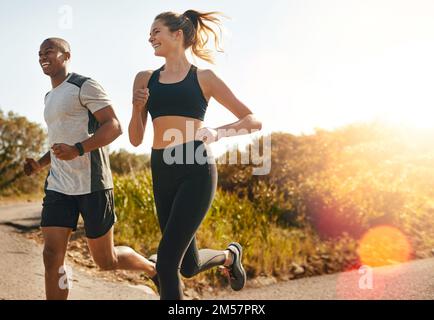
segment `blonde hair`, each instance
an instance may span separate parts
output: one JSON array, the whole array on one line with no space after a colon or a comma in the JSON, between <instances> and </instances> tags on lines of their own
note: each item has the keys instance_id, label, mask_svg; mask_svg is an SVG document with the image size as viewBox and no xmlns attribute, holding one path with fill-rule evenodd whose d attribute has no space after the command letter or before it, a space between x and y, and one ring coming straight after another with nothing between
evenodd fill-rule
<instances>
[{"instance_id":1,"label":"blonde hair","mask_svg":"<svg viewBox=\"0 0 434 320\"><path fill-rule=\"evenodd\" d=\"M192 53L199 58L208 62L214 63L212 51L213 50L205 49L211 35L214 37L214 43L215 49L219 52L223 52L223 51L220 45L221 39L221 22L217 15L223 15L218 12L201 12L194 10L188 10L182 14L171 12L164 12L158 15L154 20L161 20L165 26L167 26L171 32L182 30L184 35L184 45L185 49L191 48ZM216 32L213 27L215 27L220 31L218 36Z\"/></svg>"}]
</instances>

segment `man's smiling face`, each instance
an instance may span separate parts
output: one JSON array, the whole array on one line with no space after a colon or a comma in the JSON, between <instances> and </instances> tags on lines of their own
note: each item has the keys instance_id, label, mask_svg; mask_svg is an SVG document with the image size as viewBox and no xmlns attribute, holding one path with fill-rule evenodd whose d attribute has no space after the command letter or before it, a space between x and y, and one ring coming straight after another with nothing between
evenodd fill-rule
<instances>
[{"instance_id":1,"label":"man's smiling face","mask_svg":"<svg viewBox=\"0 0 434 320\"><path fill-rule=\"evenodd\" d=\"M66 68L68 62L70 58L69 45L54 40L48 39L41 44L39 52L39 62L41 66L44 73L45 74L51 77L56 75L60 71Z\"/></svg>"}]
</instances>

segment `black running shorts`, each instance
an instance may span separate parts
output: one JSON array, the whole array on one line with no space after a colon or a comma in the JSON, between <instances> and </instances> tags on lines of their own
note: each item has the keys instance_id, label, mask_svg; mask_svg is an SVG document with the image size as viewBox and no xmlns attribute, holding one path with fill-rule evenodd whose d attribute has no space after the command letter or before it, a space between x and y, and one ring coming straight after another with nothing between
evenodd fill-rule
<instances>
[{"instance_id":1,"label":"black running shorts","mask_svg":"<svg viewBox=\"0 0 434 320\"><path fill-rule=\"evenodd\" d=\"M116 217L114 203L113 189L108 189L82 195L68 195L50 190L45 190L45 196L43 200L43 205L41 221L41 227L60 227L71 228L74 232L76 229L80 212L84 222L84 226L87 238L93 239L98 238L106 234L111 228L116 221Z\"/></svg>"}]
</instances>

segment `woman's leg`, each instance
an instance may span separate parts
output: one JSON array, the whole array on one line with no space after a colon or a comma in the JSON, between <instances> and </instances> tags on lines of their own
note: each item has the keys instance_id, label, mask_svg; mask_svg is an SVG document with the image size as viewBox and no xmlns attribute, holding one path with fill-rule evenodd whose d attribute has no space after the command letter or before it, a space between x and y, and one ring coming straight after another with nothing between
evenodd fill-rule
<instances>
[{"instance_id":1,"label":"woman's leg","mask_svg":"<svg viewBox=\"0 0 434 320\"><path fill-rule=\"evenodd\" d=\"M215 266L224 265L229 266L232 270L234 265L241 266L240 255L229 246L226 251L207 249L198 250L196 245L195 234L211 205L217 186L217 169L215 163L210 163L203 165L198 164L174 167L162 165L162 157L160 152L155 152L151 158L153 174L154 194L160 226L162 233L162 238L158 249L157 268L161 299L183 299L179 270L182 262L181 272L184 276L190 277Z\"/></svg>"},{"instance_id":2,"label":"woman's leg","mask_svg":"<svg viewBox=\"0 0 434 320\"><path fill-rule=\"evenodd\" d=\"M237 291L242 289L246 282L246 274L242 264L242 247L239 243L233 242L224 250L204 249L198 250L195 236L193 236L192 240L183 258L180 272L185 278L190 278L202 272L217 266L225 266L226 273L229 277L231 288ZM208 165L209 179L211 183L211 188L207 190L206 188L203 190L207 191L201 196L203 206L202 211L203 216L202 221L210 207L215 194L217 183L217 167L213 164ZM199 192L195 190L195 195Z\"/></svg>"},{"instance_id":3,"label":"woman's leg","mask_svg":"<svg viewBox=\"0 0 434 320\"><path fill-rule=\"evenodd\" d=\"M199 273L207 270L217 266L221 266L225 264L233 258L229 254L228 250L222 251L224 250L202 249L198 250L195 236L189 246L184 256L181 267L181 273L183 277L189 278L193 277Z\"/></svg>"},{"instance_id":4,"label":"woman's leg","mask_svg":"<svg viewBox=\"0 0 434 320\"><path fill-rule=\"evenodd\" d=\"M172 205L176 191L176 185L167 173L160 166L156 166L152 168L153 184L153 190L154 198L156 209L157 217L161 233L163 236L166 226L167 222L169 218ZM161 296L160 285L160 278L157 269L157 274L151 278ZM156 264L157 260L157 255L155 254L148 259Z\"/></svg>"},{"instance_id":5,"label":"woman's leg","mask_svg":"<svg viewBox=\"0 0 434 320\"><path fill-rule=\"evenodd\" d=\"M215 192L216 182L206 166L196 172L188 177L181 183L177 189L168 220L165 226L161 241L158 249L157 270L160 282L161 299L182 299L183 295L181 290L179 270L184 256L192 241L196 232L204 218L209 208ZM218 265L224 263L225 259L224 252L216 252ZM192 250L198 250L193 245ZM201 257L198 254L200 264Z\"/></svg>"}]
</instances>

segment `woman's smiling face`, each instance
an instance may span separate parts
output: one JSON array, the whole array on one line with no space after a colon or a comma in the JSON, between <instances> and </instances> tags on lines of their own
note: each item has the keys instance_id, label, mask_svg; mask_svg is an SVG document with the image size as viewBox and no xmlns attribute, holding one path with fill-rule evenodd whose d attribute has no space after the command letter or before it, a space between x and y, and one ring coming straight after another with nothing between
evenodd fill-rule
<instances>
[{"instance_id":1,"label":"woman's smiling face","mask_svg":"<svg viewBox=\"0 0 434 320\"><path fill-rule=\"evenodd\" d=\"M151 27L151 29L149 41L154 49L154 55L159 56L165 57L171 52L179 50L180 46L182 46L182 32L183 31L179 30L172 32L170 30L161 20L155 20Z\"/></svg>"}]
</instances>

